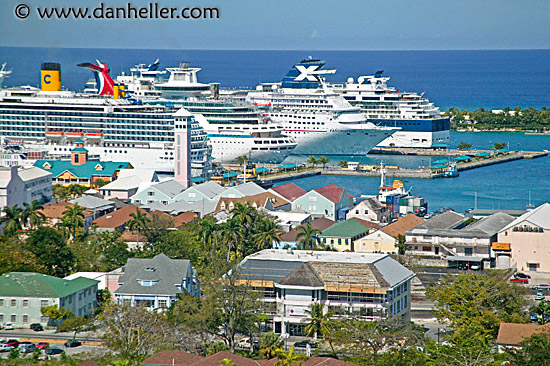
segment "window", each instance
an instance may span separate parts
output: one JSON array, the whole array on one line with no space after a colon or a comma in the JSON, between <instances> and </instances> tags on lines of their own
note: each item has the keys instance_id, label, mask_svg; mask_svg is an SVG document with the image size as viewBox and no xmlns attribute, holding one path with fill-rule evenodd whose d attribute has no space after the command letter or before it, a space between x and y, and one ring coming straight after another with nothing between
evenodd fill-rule
<instances>
[{"instance_id":1,"label":"window","mask_svg":"<svg viewBox=\"0 0 550 366\"><path fill-rule=\"evenodd\" d=\"M49 319L47 316L41 316L40 321L42 323L47 323Z\"/></svg>"},{"instance_id":2,"label":"window","mask_svg":"<svg viewBox=\"0 0 550 366\"><path fill-rule=\"evenodd\" d=\"M154 196L155 192L154 191L151 191L147 192L148 196Z\"/></svg>"},{"instance_id":3,"label":"window","mask_svg":"<svg viewBox=\"0 0 550 366\"><path fill-rule=\"evenodd\" d=\"M4 305L4 299L0 299L0 307L3 307Z\"/></svg>"},{"instance_id":4,"label":"window","mask_svg":"<svg viewBox=\"0 0 550 366\"><path fill-rule=\"evenodd\" d=\"M17 307L17 300L15 299L11 299L11 307Z\"/></svg>"},{"instance_id":5,"label":"window","mask_svg":"<svg viewBox=\"0 0 550 366\"><path fill-rule=\"evenodd\" d=\"M124 300L123 298L123 305L126 306L131 306L131 299L129 299L125 298Z\"/></svg>"},{"instance_id":6,"label":"window","mask_svg":"<svg viewBox=\"0 0 550 366\"><path fill-rule=\"evenodd\" d=\"M11 322L14 323L16 322L16 315L11 315Z\"/></svg>"},{"instance_id":7,"label":"window","mask_svg":"<svg viewBox=\"0 0 550 366\"><path fill-rule=\"evenodd\" d=\"M158 300L158 306L161 308L166 308L167 306L167 300Z\"/></svg>"},{"instance_id":8,"label":"window","mask_svg":"<svg viewBox=\"0 0 550 366\"><path fill-rule=\"evenodd\" d=\"M29 301L28 299L24 299L23 302L23 306L24 308L28 308L29 306Z\"/></svg>"},{"instance_id":9,"label":"window","mask_svg":"<svg viewBox=\"0 0 550 366\"><path fill-rule=\"evenodd\" d=\"M23 315L23 323L28 323L28 315Z\"/></svg>"}]
</instances>

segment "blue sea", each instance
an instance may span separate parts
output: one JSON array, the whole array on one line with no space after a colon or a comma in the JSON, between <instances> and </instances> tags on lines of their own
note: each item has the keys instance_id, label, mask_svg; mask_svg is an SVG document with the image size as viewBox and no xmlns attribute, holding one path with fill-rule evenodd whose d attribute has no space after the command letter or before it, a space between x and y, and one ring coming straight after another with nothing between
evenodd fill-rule
<instances>
[{"instance_id":1,"label":"blue sea","mask_svg":"<svg viewBox=\"0 0 550 366\"><path fill-rule=\"evenodd\" d=\"M222 87L244 87L253 88L261 82L279 82L293 64L309 56L326 60L325 68L338 70L336 74L326 78L331 81L344 81L349 77L356 78L361 75L371 75L380 70L384 70L385 75L391 77L390 84L401 91L425 92L424 96L428 98L443 110L453 107L470 110L482 107L489 109L501 109L507 106L524 108L550 106L550 50L453 51L238 51L216 50L176 50L21 48L0 47L0 64L6 62L14 72L4 85L39 85L40 63L45 62L59 62L62 66L62 80L65 87L72 90L81 90L92 75L90 71L76 67L78 63L100 60L109 64L112 75L118 75L138 63L153 63L158 57L162 68L176 66L183 61L191 62L193 66L203 68L199 75L199 82L220 82Z\"/></svg>"},{"instance_id":2,"label":"blue sea","mask_svg":"<svg viewBox=\"0 0 550 366\"><path fill-rule=\"evenodd\" d=\"M14 73L4 82L5 86L31 85L38 86L41 62L61 62L63 86L71 90L82 90L85 83L93 75L90 71L76 67L78 63L100 60L109 64L111 75L118 75L138 63L151 63L159 58L162 68L176 65L187 60L193 66L203 68L198 76L200 82L219 82L222 87L231 88L243 87L253 88L260 83L279 81L293 64L309 56L325 60L327 69L337 69L337 73L327 78L331 81L344 81L348 78L372 74L379 70L384 70L385 75L391 77L389 84L402 91L425 92L425 96L443 110L456 107L471 110L483 107L487 109L501 109L505 107L538 108L550 106L550 50L454 51L241 51L183 50L82 49L16 48L0 47L0 64L5 62ZM517 161L463 172L456 179L410 180L406 184L414 194L425 197L429 202L430 211L449 206L461 211L474 207L474 197L477 191L477 208L524 209L530 199L535 206L550 200L550 157ZM494 142L507 142L511 150L550 150L550 136L530 136L519 133L470 133L451 132L451 145L455 147L464 140L478 149L489 149ZM352 195L376 194L379 183L379 178L334 177L316 176L295 181L304 188L312 189L332 182L346 187ZM346 159L370 163L394 164L409 168L431 165L432 159L423 157L383 156L370 155L359 159L355 157ZM330 157L333 164L346 157Z\"/></svg>"}]
</instances>

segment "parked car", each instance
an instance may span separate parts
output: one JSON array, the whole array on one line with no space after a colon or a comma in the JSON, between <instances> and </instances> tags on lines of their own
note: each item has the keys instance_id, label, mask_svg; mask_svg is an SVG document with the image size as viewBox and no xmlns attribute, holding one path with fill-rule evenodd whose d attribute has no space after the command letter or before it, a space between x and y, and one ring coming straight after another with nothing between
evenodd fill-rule
<instances>
[{"instance_id":1,"label":"parked car","mask_svg":"<svg viewBox=\"0 0 550 366\"><path fill-rule=\"evenodd\" d=\"M31 343L32 344L24 344L19 346L19 349L21 353L31 353L36 349L37 349L36 345Z\"/></svg>"},{"instance_id":2,"label":"parked car","mask_svg":"<svg viewBox=\"0 0 550 366\"><path fill-rule=\"evenodd\" d=\"M64 352L62 349L54 347L50 347L52 348L46 348L45 350L45 354L48 355L53 355L60 354Z\"/></svg>"},{"instance_id":3,"label":"parked car","mask_svg":"<svg viewBox=\"0 0 550 366\"><path fill-rule=\"evenodd\" d=\"M6 323L4 327L4 330L14 330L14 327L12 323Z\"/></svg>"},{"instance_id":4,"label":"parked car","mask_svg":"<svg viewBox=\"0 0 550 366\"><path fill-rule=\"evenodd\" d=\"M43 350L48 348L49 347L49 343L47 342L40 342L36 344L36 347L40 349L44 349Z\"/></svg>"},{"instance_id":5,"label":"parked car","mask_svg":"<svg viewBox=\"0 0 550 366\"><path fill-rule=\"evenodd\" d=\"M471 266L470 264L470 269L476 271L480 270L481 269L481 265L479 264L472 264Z\"/></svg>"},{"instance_id":6,"label":"parked car","mask_svg":"<svg viewBox=\"0 0 550 366\"><path fill-rule=\"evenodd\" d=\"M539 301L540 300L544 300L545 298L544 294L541 292L537 292L536 297L535 295L535 300Z\"/></svg>"},{"instance_id":7,"label":"parked car","mask_svg":"<svg viewBox=\"0 0 550 366\"><path fill-rule=\"evenodd\" d=\"M533 321L538 321L538 314L534 313L531 313L530 316L530 320Z\"/></svg>"},{"instance_id":8,"label":"parked car","mask_svg":"<svg viewBox=\"0 0 550 366\"><path fill-rule=\"evenodd\" d=\"M252 339L252 341L251 342L250 338L244 338L238 342L236 346L236 347L240 349L244 349L249 350L251 347L251 345L253 349L259 349L259 340L257 339Z\"/></svg>"},{"instance_id":9,"label":"parked car","mask_svg":"<svg viewBox=\"0 0 550 366\"><path fill-rule=\"evenodd\" d=\"M295 348L307 348L308 343L309 345L312 349L314 349L318 348L318 344L310 340L302 340L304 341L295 342L294 345Z\"/></svg>"},{"instance_id":10,"label":"parked car","mask_svg":"<svg viewBox=\"0 0 550 366\"><path fill-rule=\"evenodd\" d=\"M527 284L529 283L529 280L525 278L511 278L510 281L518 283L522 283Z\"/></svg>"},{"instance_id":11,"label":"parked car","mask_svg":"<svg viewBox=\"0 0 550 366\"><path fill-rule=\"evenodd\" d=\"M515 279L516 278L531 279L531 276L523 273L522 272L518 272L514 274Z\"/></svg>"},{"instance_id":12,"label":"parked car","mask_svg":"<svg viewBox=\"0 0 550 366\"><path fill-rule=\"evenodd\" d=\"M12 347L7 344L2 343L1 345L0 343L0 352L7 352L11 351Z\"/></svg>"},{"instance_id":13,"label":"parked car","mask_svg":"<svg viewBox=\"0 0 550 366\"><path fill-rule=\"evenodd\" d=\"M19 344L19 341L14 339L9 339L8 341L3 344L6 344L13 348L17 348Z\"/></svg>"},{"instance_id":14,"label":"parked car","mask_svg":"<svg viewBox=\"0 0 550 366\"><path fill-rule=\"evenodd\" d=\"M30 329L36 332L41 331L43 331L44 330L42 325L38 323L34 323L30 325Z\"/></svg>"},{"instance_id":15,"label":"parked car","mask_svg":"<svg viewBox=\"0 0 550 366\"><path fill-rule=\"evenodd\" d=\"M545 290L550 290L550 285L548 284L539 284L532 287L534 288L532 289L544 291Z\"/></svg>"},{"instance_id":16,"label":"parked car","mask_svg":"<svg viewBox=\"0 0 550 366\"><path fill-rule=\"evenodd\" d=\"M82 343L80 341L76 340L69 340L64 343L64 346L69 348L81 346Z\"/></svg>"}]
</instances>

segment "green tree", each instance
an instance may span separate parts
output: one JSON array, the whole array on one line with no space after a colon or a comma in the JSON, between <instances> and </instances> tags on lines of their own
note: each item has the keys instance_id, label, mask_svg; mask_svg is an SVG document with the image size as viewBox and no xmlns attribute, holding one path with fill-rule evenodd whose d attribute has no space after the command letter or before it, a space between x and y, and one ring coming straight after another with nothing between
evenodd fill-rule
<instances>
[{"instance_id":1,"label":"green tree","mask_svg":"<svg viewBox=\"0 0 550 366\"><path fill-rule=\"evenodd\" d=\"M54 184L53 187L53 198L57 200L58 201L66 201L68 200L70 196L69 187L64 186L60 184Z\"/></svg>"},{"instance_id":2,"label":"green tree","mask_svg":"<svg viewBox=\"0 0 550 366\"><path fill-rule=\"evenodd\" d=\"M18 241L14 238L4 236L0 236L0 274L12 272L36 272L43 273L45 270L44 266L38 262L37 257Z\"/></svg>"},{"instance_id":3,"label":"green tree","mask_svg":"<svg viewBox=\"0 0 550 366\"><path fill-rule=\"evenodd\" d=\"M227 252L227 260L229 261L231 257L231 252L234 251L236 257L239 258L242 256L242 247L241 243L245 235L246 229L235 220L229 219L224 223L220 225L219 231L222 241L226 244Z\"/></svg>"},{"instance_id":4,"label":"green tree","mask_svg":"<svg viewBox=\"0 0 550 366\"><path fill-rule=\"evenodd\" d=\"M496 150L500 150L506 148L507 144L505 143L504 143L497 142L493 143L493 149Z\"/></svg>"},{"instance_id":5,"label":"green tree","mask_svg":"<svg viewBox=\"0 0 550 366\"><path fill-rule=\"evenodd\" d=\"M235 364L231 359L225 358L219 362L219 366L236 366L236 362Z\"/></svg>"},{"instance_id":6,"label":"green tree","mask_svg":"<svg viewBox=\"0 0 550 366\"><path fill-rule=\"evenodd\" d=\"M296 229L298 232L296 236L296 240L298 241L297 248L305 250L309 249L313 249L317 247L319 243L318 235L321 231L311 226L311 222L307 222L305 226L303 225L297 227Z\"/></svg>"},{"instance_id":7,"label":"green tree","mask_svg":"<svg viewBox=\"0 0 550 366\"><path fill-rule=\"evenodd\" d=\"M72 230L72 234L73 240L76 239L76 234L78 229L84 227L84 214L85 208L81 206L77 203L65 206L66 209L62 212L62 221L64 226L71 230Z\"/></svg>"},{"instance_id":8,"label":"green tree","mask_svg":"<svg viewBox=\"0 0 550 366\"><path fill-rule=\"evenodd\" d=\"M72 185L68 186L68 190L70 197L75 198L84 195L84 192L89 188L78 184L70 184Z\"/></svg>"},{"instance_id":9,"label":"green tree","mask_svg":"<svg viewBox=\"0 0 550 366\"><path fill-rule=\"evenodd\" d=\"M269 332L264 334L260 340L260 353L264 358L269 359L276 357L278 349L282 348L284 342L280 337L280 336L272 332Z\"/></svg>"},{"instance_id":10,"label":"green tree","mask_svg":"<svg viewBox=\"0 0 550 366\"><path fill-rule=\"evenodd\" d=\"M343 161L339 161L338 166L342 168L346 168L348 164L348 161L346 160L341 160Z\"/></svg>"},{"instance_id":11,"label":"green tree","mask_svg":"<svg viewBox=\"0 0 550 366\"><path fill-rule=\"evenodd\" d=\"M257 250L259 251L265 249L273 248L275 243L279 244L280 240L279 233L280 233L280 229L276 222L269 218L265 218L259 222L253 235L254 241L256 242Z\"/></svg>"},{"instance_id":12,"label":"green tree","mask_svg":"<svg viewBox=\"0 0 550 366\"><path fill-rule=\"evenodd\" d=\"M535 308L535 313L539 315L541 319L541 324L546 324L547 322L546 317L550 316L550 301L543 300L539 302L539 303Z\"/></svg>"},{"instance_id":13,"label":"green tree","mask_svg":"<svg viewBox=\"0 0 550 366\"><path fill-rule=\"evenodd\" d=\"M324 308L324 304L319 303L315 302L316 303L311 304L309 309L305 310L307 316L304 320L307 324L305 328L306 334L309 337L313 335L315 339L322 337L329 334L333 325L331 318L334 315L330 311L325 313Z\"/></svg>"},{"instance_id":14,"label":"green tree","mask_svg":"<svg viewBox=\"0 0 550 366\"><path fill-rule=\"evenodd\" d=\"M398 250L398 254L400 255L404 255L406 253L407 247L405 235L401 234L398 234L397 239L395 246Z\"/></svg>"},{"instance_id":15,"label":"green tree","mask_svg":"<svg viewBox=\"0 0 550 366\"><path fill-rule=\"evenodd\" d=\"M325 156L321 156L317 162L318 164L322 164L324 170L326 167L326 166L330 161L330 159Z\"/></svg>"},{"instance_id":16,"label":"green tree","mask_svg":"<svg viewBox=\"0 0 550 366\"><path fill-rule=\"evenodd\" d=\"M70 309L60 308L56 305L50 305L52 306L41 307L41 314L53 320L57 327L60 323L60 322L66 319L74 318L74 315Z\"/></svg>"},{"instance_id":17,"label":"green tree","mask_svg":"<svg viewBox=\"0 0 550 366\"><path fill-rule=\"evenodd\" d=\"M97 179L93 181L94 185L97 189L99 189L103 187L110 182L104 181L106 180L99 178L101 179Z\"/></svg>"},{"instance_id":18,"label":"green tree","mask_svg":"<svg viewBox=\"0 0 550 366\"><path fill-rule=\"evenodd\" d=\"M490 273L478 274L460 274L456 276L445 276L440 285L429 287L426 291L427 298L435 302L434 314L438 321L448 323L456 330L460 330L461 327L476 328L481 335L486 336L496 337L500 322L525 322L524 308L525 304L524 294L525 288L512 284L505 280L500 273L495 271Z\"/></svg>"},{"instance_id":19,"label":"green tree","mask_svg":"<svg viewBox=\"0 0 550 366\"><path fill-rule=\"evenodd\" d=\"M16 203L12 206L6 206L3 208L4 216L0 217L0 225L5 224L3 231L5 235L12 237L16 235L18 231L22 230L22 216L23 212L22 208L18 207Z\"/></svg>"},{"instance_id":20,"label":"green tree","mask_svg":"<svg viewBox=\"0 0 550 366\"><path fill-rule=\"evenodd\" d=\"M126 222L126 226L132 231L137 231L137 246L139 249L139 236L140 232L146 229L147 225L150 221L145 212L136 207L136 212L130 214L131 219Z\"/></svg>"},{"instance_id":21,"label":"green tree","mask_svg":"<svg viewBox=\"0 0 550 366\"><path fill-rule=\"evenodd\" d=\"M317 158L316 157L312 155L311 157L310 155L306 161L311 166L315 167L318 162Z\"/></svg>"},{"instance_id":22,"label":"green tree","mask_svg":"<svg viewBox=\"0 0 550 366\"><path fill-rule=\"evenodd\" d=\"M169 216L171 215L156 212L152 212L147 217L149 220L145 226L143 232L147 240L149 246L153 245L162 239L166 235L168 234L170 228L174 228L174 219Z\"/></svg>"},{"instance_id":23,"label":"green tree","mask_svg":"<svg viewBox=\"0 0 550 366\"><path fill-rule=\"evenodd\" d=\"M58 327L58 331L62 332L66 332L70 331L73 332L73 340L75 340L78 333L84 331L90 327L90 319L81 316L75 317L73 316L68 318Z\"/></svg>"},{"instance_id":24,"label":"green tree","mask_svg":"<svg viewBox=\"0 0 550 366\"><path fill-rule=\"evenodd\" d=\"M75 261L74 255L72 251L68 246L63 236L56 230L50 227L40 227L31 232L25 243L25 249L33 253L37 260L37 264L43 267L46 274L57 277L64 277L70 273Z\"/></svg>"},{"instance_id":25,"label":"green tree","mask_svg":"<svg viewBox=\"0 0 550 366\"><path fill-rule=\"evenodd\" d=\"M461 142L458 146L458 150L470 150L472 146L471 144L465 142Z\"/></svg>"},{"instance_id":26,"label":"green tree","mask_svg":"<svg viewBox=\"0 0 550 366\"><path fill-rule=\"evenodd\" d=\"M550 332L546 330L547 331L535 333L521 342L518 348L508 348L506 352L508 356L509 364L512 366L550 366Z\"/></svg>"},{"instance_id":27,"label":"green tree","mask_svg":"<svg viewBox=\"0 0 550 366\"><path fill-rule=\"evenodd\" d=\"M24 225L28 225L32 228L38 227L45 222L46 218L42 211L44 207L40 201L35 200L29 205L26 201L24 204L25 209L22 213L21 218Z\"/></svg>"},{"instance_id":28,"label":"green tree","mask_svg":"<svg viewBox=\"0 0 550 366\"><path fill-rule=\"evenodd\" d=\"M300 354L295 354L294 351L295 351L294 347L290 347L292 348L287 352L279 348L276 353L278 360L273 366L292 366L299 365L303 366L305 364L301 361L307 360L307 356Z\"/></svg>"}]
</instances>

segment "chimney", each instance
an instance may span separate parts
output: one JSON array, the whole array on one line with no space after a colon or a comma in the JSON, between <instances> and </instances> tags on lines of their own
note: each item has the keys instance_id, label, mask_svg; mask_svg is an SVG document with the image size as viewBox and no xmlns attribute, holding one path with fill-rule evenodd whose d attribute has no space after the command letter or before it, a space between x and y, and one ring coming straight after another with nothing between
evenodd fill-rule
<instances>
[{"instance_id":1,"label":"chimney","mask_svg":"<svg viewBox=\"0 0 550 366\"><path fill-rule=\"evenodd\" d=\"M41 64L41 90L46 91L61 91L61 76L60 63L46 62Z\"/></svg>"},{"instance_id":2,"label":"chimney","mask_svg":"<svg viewBox=\"0 0 550 366\"><path fill-rule=\"evenodd\" d=\"M188 110L181 108L174 115L175 156L175 167L174 171L175 181L181 184L186 188L191 187L191 123L195 120Z\"/></svg>"}]
</instances>

